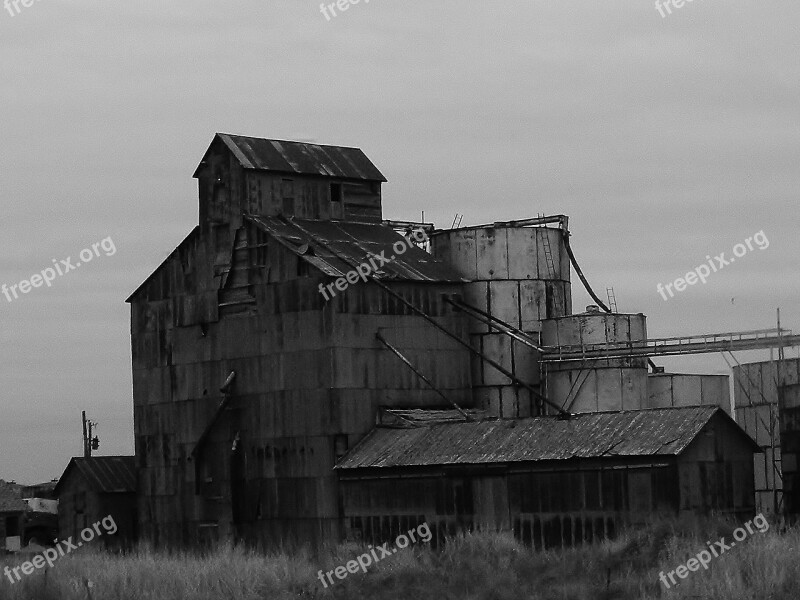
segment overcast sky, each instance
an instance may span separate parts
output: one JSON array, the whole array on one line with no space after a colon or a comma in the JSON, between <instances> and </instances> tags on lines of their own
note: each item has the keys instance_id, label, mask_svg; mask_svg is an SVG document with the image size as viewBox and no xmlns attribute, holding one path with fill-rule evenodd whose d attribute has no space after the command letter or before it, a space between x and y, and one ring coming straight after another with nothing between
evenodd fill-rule
<instances>
[{"instance_id":1,"label":"overcast sky","mask_svg":"<svg viewBox=\"0 0 800 600\"><path fill-rule=\"evenodd\" d=\"M101 455L133 452L129 308L123 301L188 233L197 220L196 182L191 177L215 131L361 147L385 175L384 214L387 218L431 220L443 228L462 212L465 225L555 213L569 214L573 247L588 279L599 292L613 285L620 311L646 313L651 336L773 327L778 305L785 325L800 332L798 207L800 184L800 4L789 0L741 2L694 0L662 18L652 2L388 0L363 1L328 21L315 1L293 0L86 2L38 0L17 14L0 11L0 160L3 216L0 226L0 283L14 284L99 241L111 236L117 253L98 257L11 302L0 296L0 478L30 483L59 476L71 456L81 454L81 408L100 423ZM761 230L770 242L665 302L656 290L657 283L667 283ZM727 372L721 356L711 355L658 362L692 372ZM590 301L573 276L576 312ZM740 361L761 359L765 353L741 353Z\"/></svg>"}]
</instances>

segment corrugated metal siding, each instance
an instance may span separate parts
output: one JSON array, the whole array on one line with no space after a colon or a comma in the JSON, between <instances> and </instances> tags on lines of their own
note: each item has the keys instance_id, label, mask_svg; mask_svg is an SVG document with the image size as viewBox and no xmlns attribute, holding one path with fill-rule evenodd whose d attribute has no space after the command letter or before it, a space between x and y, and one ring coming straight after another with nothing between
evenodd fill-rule
<instances>
[{"instance_id":1,"label":"corrugated metal siding","mask_svg":"<svg viewBox=\"0 0 800 600\"><path fill-rule=\"evenodd\" d=\"M499 420L435 425L413 429L376 429L337 465L337 469L425 466L430 465L499 463L621 456L676 455L686 448L715 413L723 411L715 407L689 407L576 415L567 421L552 417L511 420Z\"/></svg>"},{"instance_id":2,"label":"corrugated metal siding","mask_svg":"<svg viewBox=\"0 0 800 600\"><path fill-rule=\"evenodd\" d=\"M782 510L785 479L783 475L783 459L781 451L780 426L770 427L770 424L788 417L786 413L778 415L778 386L800 385L800 358L788 358L781 361L764 361L737 365L732 368L733 378L734 402L736 418L748 434L756 440L764 453L754 455L756 511L775 513Z\"/></svg>"},{"instance_id":3,"label":"corrugated metal siding","mask_svg":"<svg viewBox=\"0 0 800 600\"><path fill-rule=\"evenodd\" d=\"M224 134L216 135L229 147L244 168L310 175L316 175L373 181L386 182L385 178L361 150L357 148L321 145L290 141L283 141Z\"/></svg>"},{"instance_id":4,"label":"corrugated metal siding","mask_svg":"<svg viewBox=\"0 0 800 600\"><path fill-rule=\"evenodd\" d=\"M353 270L354 265L368 264L371 255L381 255L390 261L381 265L379 260L374 260L380 270L374 273L375 279L420 281L463 282L462 278L449 266L422 250L411 245L401 256L396 255L393 244L407 241L389 226L347 222L333 222L254 216L249 216L249 220L257 226L280 240L302 258L329 276L340 277Z\"/></svg>"},{"instance_id":5,"label":"corrugated metal siding","mask_svg":"<svg viewBox=\"0 0 800 600\"><path fill-rule=\"evenodd\" d=\"M214 308L225 272L229 281L235 238L203 230L174 255L132 303L132 324L134 418L139 476L139 523L143 538L157 544L204 544L210 540L241 539L266 546L297 542L314 544L338 539L340 525L335 461L373 429L378 405L443 408L442 400L375 340L375 330L384 328L387 338L424 371L441 391L465 408L471 406L468 353L375 285L355 285L326 304L317 287L327 279L315 269L298 269L300 230L290 229L294 242L273 235L255 223L248 222L249 278L247 282L256 301L253 313L219 314L219 319L195 322L185 317L206 312L189 310L192 306ZM466 333L465 317L442 302L441 295L461 288L451 283L392 281L392 289L460 336ZM189 463L187 459L220 402L218 389L232 370L236 371L235 397L220 421L215 423L201 456ZM237 452L231 451L238 433Z\"/></svg>"}]
</instances>

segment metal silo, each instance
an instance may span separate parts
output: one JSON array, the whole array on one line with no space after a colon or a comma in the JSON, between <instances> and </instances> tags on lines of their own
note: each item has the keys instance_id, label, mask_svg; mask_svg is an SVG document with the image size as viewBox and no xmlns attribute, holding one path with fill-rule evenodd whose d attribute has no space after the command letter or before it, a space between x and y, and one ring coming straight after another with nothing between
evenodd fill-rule
<instances>
[{"instance_id":1,"label":"metal silo","mask_svg":"<svg viewBox=\"0 0 800 600\"><path fill-rule=\"evenodd\" d=\"M663 373L651 373L648 377L648 399L646 408L659 408L679 406L716 405L723 409L726 413L731 414L730 379L728 375L712 374Z\"/></svg>"},{"instance_id":2,"label":"metal silo","mask_svg":"<svg viewBox=\"0 0 800 600\"><path fill-rule=\"evenodd\" d=\"M569 412L576 413L641 409L647 407L647 357L556 362L547 364L546 379L546 394L549 399ZM589 306L586 313L550 319L543 323L542 346L584 346L642 342L646 341L646 317L642 314L603 313L595 306Z\"/></svg>"},{"instance_id":3,"label":"metal silo","mask_svg":"<svg viewBox=\"0 0 800 600\"><path fill-rule=\"evenodd\" d=\"M800 385L800 359L795 358L782 359L739 364L733 367L734 393L734 403L736 420L764 451L754 455L755 492L757 510L770 513L780 513L786 509L795 510L793 499L784 504L784 492L788 491L791 499L794 489L786 490L787 482L793 482L797 466L794 432L800 419L797 418L798 392ZM783 456L787 440L789 444L787 456Z\"/></svg>"},{"instance_id":4,"label":"metal silo","mask_svg":"<svg viewBox=\"0 0 800 600\"><path fill-rule=\"evenodd\" d=\"M540 333L542 320L567 315L571 313L570 263L563 241L566 230L566 217L544 217L541 221L559 220L562 228L525 226L536 220L505 223L440 231L431 236L432 254L453 267L470 282L464 285L465 302L535 337ZM530 392L515 385L505 376L479 358L473 358L472 371L476 404L501 417L528 416L537 412L537 404ZM541 384L537 352L483 323L471 320L470 337L475 348L507 369L520 379L535 386Z\"/></svg>"}]
</instances>

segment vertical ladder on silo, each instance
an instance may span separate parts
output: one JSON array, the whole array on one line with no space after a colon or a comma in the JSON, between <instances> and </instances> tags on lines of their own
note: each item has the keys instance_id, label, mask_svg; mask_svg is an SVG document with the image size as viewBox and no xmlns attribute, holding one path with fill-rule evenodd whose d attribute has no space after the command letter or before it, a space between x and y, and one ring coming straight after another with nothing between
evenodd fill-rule
<instances>
[{"instance_id":1,"label":"vertical ladder on silo","mask_svg":"<svg viewBox=\"0 0 800 600\"><path fill-rule=\"evenodd\" d=\"M548 268L550 277L555 278L556 276L556 272L553 258L552 251L547 232L543 236L543 245L546 262ZM539 219L544 220L545 216L543 213L537 215Z\"/></svg>"},{"instance_id":2,"label":"vertical ladder on silo","mask_svg":"<svg viewBox=\"0 0 800 600\"><path fill-rule=\"evenodd\" d=\"M609 307L614 314L618 312L616 300L614 290L612 286L607 289L607 295L609 303Z\"/></svg>"}]
</instances>

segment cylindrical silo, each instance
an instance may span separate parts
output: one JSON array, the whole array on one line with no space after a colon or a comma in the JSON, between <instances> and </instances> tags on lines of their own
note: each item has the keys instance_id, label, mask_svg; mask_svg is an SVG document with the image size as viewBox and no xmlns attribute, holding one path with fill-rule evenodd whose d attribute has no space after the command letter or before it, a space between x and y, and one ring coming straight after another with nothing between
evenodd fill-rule
<instances>
[{"instance_id":1,"label":"cylindrical silo","mask_svg":"<svg viewBox=\"0 0 800 600\"><path fill-rule=\"evenodd\" d=\"M557 362L546 364L546 393L549 400L574 413L628 410L641 409L647 406L647 357ZM595 306L590 306L585 313L546 320L543 325L542 342L543 346L570 346L642 342L646 341L646 317L642 314L603 313Z\"/></svg>"},{"instance_id":2,"label":"cylindrical silo","mask_svg":"<svg viewBox=\"0 0 800 600\"><path fill-rule=\"evenodd\" d=\"M735 415L737 423L753 438L763 451L754 455L754 466L756 510L767 513L778 513L785 509L795 510L794 490L790 489L788 501L784 501L784 492L795 480L799 452L791 445L793 435L785 436L797 427L796 422L800 422L796 415L797 391L800 386L800 358L787 358L783 360L774 360L740 364L733 367L733 382ZM787 451L786 441L790 443Z\"/></svg>"},{"instance_id":3,"label":"cylindrical silo","mask_svg":"<svg viewBox=\"0 0 800 600\"><path fill-rule=\"evenodd\" d=\"M646 408L657 408L701 405L705 406L716 405L723 409L726 413L731 414L730 381L728 375L709 374L657 373L648 375L648 400Z\"/></svg>"},{"instance_id":4,"label":"cylindrical silo","mask_svg":"<svg viewBox=\"0 0 800 600\"><path fill-rule=\"evenodd\" d=\"M464 302L495 316L521 330L538 337L543 319L571 314L570 263L564 245L563 230L558 228L517 226L499 223L493 226L472 227L440 231L431 236L432 255L452 265L469 282L464 285ZM473 382L476 405L484 407L494 414L505 418L537 414L538 404L528 391L515 385L505 376L475 356L472 364ZM478 321L471 319L470 336L475 348L499 363L521 380L536 387L540 385L539 360L537 352Z\"/></svg>"}]
</instances>

